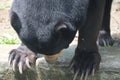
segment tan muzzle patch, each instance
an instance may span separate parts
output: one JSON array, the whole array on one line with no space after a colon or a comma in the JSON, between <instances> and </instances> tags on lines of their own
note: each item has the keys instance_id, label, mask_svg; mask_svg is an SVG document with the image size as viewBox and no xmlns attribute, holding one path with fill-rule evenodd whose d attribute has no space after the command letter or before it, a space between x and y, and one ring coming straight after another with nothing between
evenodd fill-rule
<instances>
[{"instance_id":1,"label":"tan muzzle patch","mask_svg":"<svg viewBox=\"0 0 120 80\"><path fill-rule=\"evenodd\" d=\"M61 50L61 51L55 54L56 55L52 55L48 56L50 55L45 55L45 58L47 62L51 63L55 63L58 58L63 52L63 50Z\"/></svg>"}]
</instances>

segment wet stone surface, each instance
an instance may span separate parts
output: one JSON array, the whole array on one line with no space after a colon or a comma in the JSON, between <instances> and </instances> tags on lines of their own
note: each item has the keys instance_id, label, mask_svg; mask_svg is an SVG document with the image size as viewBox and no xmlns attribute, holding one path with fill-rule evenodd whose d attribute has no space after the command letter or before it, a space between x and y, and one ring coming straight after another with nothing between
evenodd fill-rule
<instances>
[{"instance_id":1,"label":"wet stone surface","mask_svg":"<svg viewBox=\"0 0 120 80\"><path fill-rule=\"evenodd\" d=\"M8 80L9 77L9 80L57 80L55 79L60 80L73 80L73 76L74 76L73 72L69 69L69 64L74 54L74 50L76 46L77 45L71 45L68 49L64 50L63 54L58 58L56 63L54 64L47 64L43 59L38 65L37 67L32 70L28 70L24 71L24 73L22 75L17 72L15 73L13 72L11 67L9 67L7 61L1 62L0 63L0 80ZM120 48L115 46L111 47L100 47L100 53L102 57L102 61L101 62L99 71L96 72L94 77L90 76L89 76L88 80L120 80ZM78 79L79 80L79 76Z\"/></svg>"},{"instance_id":2,"label":"wet stone surface","mask_svg":"<svg viewBox=\"0 0 120 80\"><path fill-rule=\"evenodd\" d=\"M100 47L100 52L102 57L102 61L101 62L99 71L96 72L94 77L91 76L87 79L90 80L120 80L120 48L119 48L115 46L113 47L103 47L105 48ZM74 54L73 55L75 47L74 45L69 48L70 49L65 50L63 55L61 55L61 57L57 60L59 64L57 64L51 67L50 70L46 70L42 68L39 69L39 71L41 71L42 78L43 80L47 80L49 77L49 80L55 80L57 78L59 80L71 80L73 79L73 75L72 71L71 71L68 69L69 61L71 61L71 57L72 58ZM79 76L78 79L79 80ZM68 76L70 77L67 77Z\"/></svg>"}]
</instances>

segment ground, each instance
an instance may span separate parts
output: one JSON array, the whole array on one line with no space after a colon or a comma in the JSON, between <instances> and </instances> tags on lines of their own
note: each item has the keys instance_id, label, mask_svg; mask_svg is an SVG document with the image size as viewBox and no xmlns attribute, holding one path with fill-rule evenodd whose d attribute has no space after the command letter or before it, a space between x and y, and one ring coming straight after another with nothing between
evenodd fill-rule
<instances>
[{"instance_id":1,"label":"ground","mask_svg":"<svg viewBox=\"0 0 120 80\"><path fill-rule=\"evenodd\" d=\"M112 37L118 41L120 44L120 0L112 0L114 1L112 6L111 17L111 29Z\"/></svg>"}]
</instances>

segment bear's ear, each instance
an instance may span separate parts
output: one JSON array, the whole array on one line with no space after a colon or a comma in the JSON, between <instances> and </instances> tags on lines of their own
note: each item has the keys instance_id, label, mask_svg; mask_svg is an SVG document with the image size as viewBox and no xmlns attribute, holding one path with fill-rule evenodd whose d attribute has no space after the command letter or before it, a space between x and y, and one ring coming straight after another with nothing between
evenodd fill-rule
<instances>
[{"instance_id":1,"label":"bear's ear","mask_svg":"<svg viewBox=\"0 0 120 80\"><path fill-rule=\"evenodd\" d=\"M12 26L19 35L21 28L21 24L20 20L18 16L15 12L12 11L10 14L10 22Z\"/></svg>"}]
</instances>

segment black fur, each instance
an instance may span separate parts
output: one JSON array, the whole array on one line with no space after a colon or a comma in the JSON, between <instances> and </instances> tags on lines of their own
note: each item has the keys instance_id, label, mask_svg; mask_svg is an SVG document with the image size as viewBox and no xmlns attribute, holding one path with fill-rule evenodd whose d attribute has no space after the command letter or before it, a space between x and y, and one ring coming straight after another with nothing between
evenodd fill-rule
<instances>
[{"instance_id":1,"label":"black fur","mask_svg":"<svg viewBox=\"0 0 120 80\"><path fill-rule=\"evenodd\" d=\"M98 41L100 46L112 46L114 42L114 41L111 36L110 25L110 16L112 1L114 0L107 0L105 6L103 19L100 31L99 36L99 40Z\"/></svg>"},{"instance_id":2,"label":"black fur","mask_svg":"<svg viewBox=\"0 0 120 80\"><path fill-rule=\"evenodd\" d=\"M75 52L75 55L71 63L71 68L74 69L75 73L78 72L81 74L84 74L84 78L88 72L90 75L92 71L97 69L99 65L101 58L99 54L96 42L98 37L100 26L101 26L104 12L105 2L107 3L108 0L14 0L12 6L10 16L11 14L11 24L17 33L23 44L25 44L21 46L27 46L30 50L34 52L33 54L35 55L39 53L41 54L48 55L53 55L65 48L67 48L74 38L75 35L77 30L79 30L79 34L78 45ZM27 52L23 54L28 55L25 57L29 57L30 55L32 55ZM14 56L18 54L17 52L14 52ZM13 58L11 62L14 60ZM24 62L26 61L21 60ZM19 62L15 63L18 64ZM10 57L12 53L11 52ZM22 55L22 50L21 53ZM27 64L22 64L25 65Z\"/></svg>"}]
</instances>

